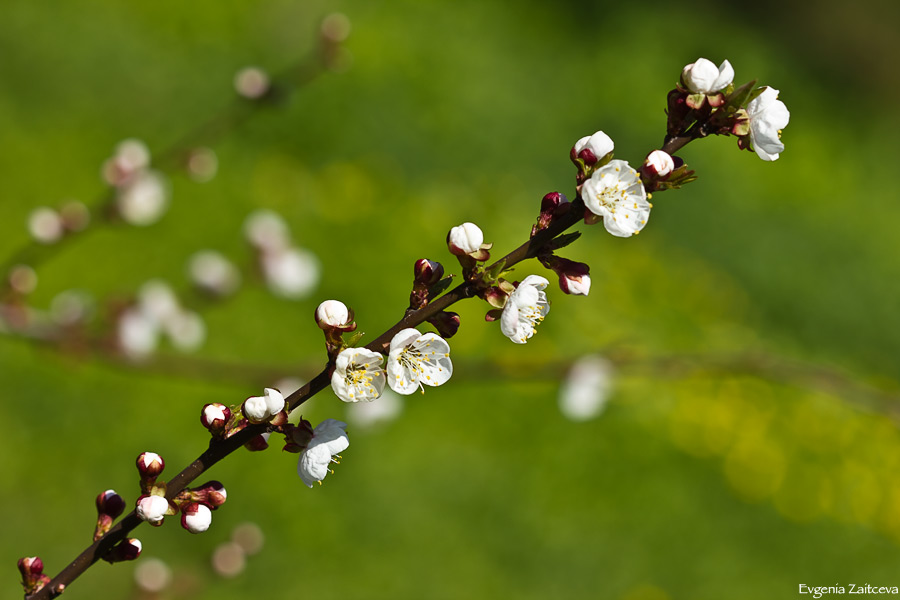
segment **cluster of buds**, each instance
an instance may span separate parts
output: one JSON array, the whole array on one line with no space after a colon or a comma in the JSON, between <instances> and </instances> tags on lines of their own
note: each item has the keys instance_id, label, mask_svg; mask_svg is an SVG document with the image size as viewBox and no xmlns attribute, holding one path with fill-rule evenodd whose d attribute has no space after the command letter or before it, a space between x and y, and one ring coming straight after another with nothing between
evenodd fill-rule
<instances>
[{"instance_id":1,"label":"cluster of buds","mask_svg":"<svg viewBox=\"0 0 900 600\"><path fill-rule=\"evenodd\" d=\"M22 584L24 588L26 596L33 594L41 589L50 582L50 577L43 573L44 564L40 558L36 557L23 557L18 560L17 565L22 577Z\"/></svg>"},{"instance_id":2,"label":"cluster of buds","mask_svg":"<svg viewBox=\"0 0 900 600\"><path fill-rule=\"evenodd\" d=\"M114 155L104 163L102 171L103 178L115 191L115 210L119 217L133 225L144 226L152 224L159 220L166 211L169 201L169 183L161 173L150 168L150 152L143 142L133 139L126 139L116 146Z\"/></svg>"},{"instance_id":3,"label":"cluster of buds","mask_svg":"<svg viewBox=\"0 0 900 600\"><path fill-rule=\"evenodd\" d=\"M668 122L667 131L669 138L688 135L695 138L712 134L737 136L740 149L753 149L761 159L769 161L777 160L784 147L780 139L781 130L789 123L790 114L783 102L777 99L779 91L767 86L756 87L756 80L737 87L733 83L734 71L727 59L718 68L709 60L701 58L684 68L678 86L669 92L667 103Z\"/></svg>"},{"instance_id":4,"label":"cluster of buds","mask_svg":"<svg viewBox=\"0 0 900 600\"><path fill-rule=\"evenodd\" d=\"M126 505L124 499L113 490L109 489L98 495L95 501L98 517L93 538L95 541L99 539L108 532L116 518L122 514Z\"/></svg>"},{"instance_id":5,"label":"cluster of buds","mask_svg":"<svg viewBox=\"0 0 900 600\"><path fill-rule=\"evenodd\" d=\"M197 488L189 489L182 492L175 498L175 504L181 509L181 521L182 527L192 533L202 533L209 528L212 518L211 512L225 503L227 496L224 486L219 481L210 481Z\"/></svg>"}]
</instances>

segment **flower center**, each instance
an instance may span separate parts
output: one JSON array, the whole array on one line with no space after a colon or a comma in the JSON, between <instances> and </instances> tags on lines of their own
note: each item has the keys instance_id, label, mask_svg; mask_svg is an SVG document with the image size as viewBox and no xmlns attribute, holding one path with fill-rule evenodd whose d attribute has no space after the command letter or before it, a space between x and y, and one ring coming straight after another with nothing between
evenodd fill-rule
<instances>
[{"instance_id":1,"label":"flower center","mask_svg":"<svg viewBox=\"0 0 900 600\"><path fill-rule=\"evenodd\" d=\"M374 394L375 390L372 384L374 377L370 375L367 369L364 365L358 365L352 364L348 366L345 376L345 383L349 388L364 396ZM353 391L348 394L352 400L355 396Z\"/></svg>"}]
</instances>

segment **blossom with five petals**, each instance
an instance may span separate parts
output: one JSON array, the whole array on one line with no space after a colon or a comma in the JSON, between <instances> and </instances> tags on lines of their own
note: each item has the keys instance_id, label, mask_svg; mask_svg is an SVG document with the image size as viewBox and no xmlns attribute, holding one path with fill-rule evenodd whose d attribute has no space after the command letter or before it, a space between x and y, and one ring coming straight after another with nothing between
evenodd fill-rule
<instances>
[{"instance_id":1,"label":"blossom with five petals","mask_svg":"<svg viewBox=\"0 0 900 600\"><path fill-rule=\"evenodd\" d=\"M424 391L424 385L438 386L446 382L452 374L452 363L449 357L450 348L447 342L435 333L422 334L414 328L407 328L396 334L392 339L387 364L387 381L392 390L403 395L411 394L417 389Z\"/></svg>"},{"instance_id":2,"label":"blossom with five petals","mask_svg":"<svg viewBox=\"0 0 900 600\"><path fill-rule=\"evenodd\" d=\"M768 161L778 160L780 153L784 150L784 146L780 139L781 130L789 123L790 114L784 103L776 98L780 91L767 86L764 91L747 105L747 112L750 122L750 137L754 150L761 159Z\"/></svg>"},{"instance_id":3,"label":"blossom with five petals","mask_svg":"<svg viewBox=\"0 0 900 600\"><path fill-rule=\"evenodd\" d=\"M381 366L384 360L382 354L363 348L345 348L338 356L335 363L335 368L331 381L332 388L336 395L344 402L372 401L380 396L384 388L385 382L385 372Z\"/></svg>"},{"instance_id":4,"label":"blossom with five petals","mask_svg":"<svg viewBox=\"0 0 900 600\"><path fill-rule=\"evenodd\" d=\"M645 225L649 216L651 205L648 201L646 192L637 172L629 166L627 162L622 160L614 160L594 172L590 178L584 182L581 194L586 207L594 214L603 217L604 226L610 234L620 237L628 237L639 232Z\"/></svg>"},{"instance_id":5,"label":"blossom with five petals","mask_svg":"<svg viewBox=\"0 0 900 600\"><path fill-rule=\"evenodd\" d=\"M337 420L329 418L321 422L313 431L313 435L305 450L301 453L298 463L298 473L304 484L311 488L316 481L321 482L329 471L329 464L336 461L333 457L338 455L349 446L349 439L345 431L347 424Z\"/></svg>"},{"instance_id":6,"label":"blossom with five petals","mask_svg":"<svg viewBox=\"0 0 900 600\"><path fill-rule=\"evenodd\" d=\"M549 283L546 278L536 275L528 275L510 295L500 317L501 332L515 343L523 344L535 333L537 324L541 322L549 312L549 303L545 292L543 291Z\"/></svg>"}]
</instances>

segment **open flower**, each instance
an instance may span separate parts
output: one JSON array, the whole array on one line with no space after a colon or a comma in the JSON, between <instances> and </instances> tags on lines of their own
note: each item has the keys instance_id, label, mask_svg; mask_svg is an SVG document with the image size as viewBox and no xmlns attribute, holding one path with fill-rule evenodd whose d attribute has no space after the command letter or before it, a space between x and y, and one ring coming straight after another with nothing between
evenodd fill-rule
<instances>
[{"instance_id":1,"label":"open flower","mask_svg":"<svg viewBox=\"0 0 900 600\"><path fill-rule=\"evenodd\" d=\"M417 389L424 391L424 385L438 386L446 382L452 374L452 363L449 357L450 348L447 342L435 333L422 334L414 328L407 328L396 334L391 342L387 365L388 384L395 392L406 395L411 394Z\"/></svg>"},{"instance_id":2,"label":"open flower","mask_svg":"<svg viewBox=\"0 0 900 600\"><path fill-rule=\"evenodd\" d=\"M523 344L535 333L537 324L541 322L549 312L549 303L545 292L543 291L549 283L544 277L533 275L528 275L511 294L504 308L500 319L501 331L515 343Z\"/></svg>"},{"instance_id":3,"label":"open flower","mask_svg":"<svg viewBox=\"0 0 900 600\"><path fill-rule=\"evenodd\" d=\"M687 88L694 93L711 94L720 91L733 81L734 70L727 59L717 68L710 60L701 57L697 61L684 67L682 74L682 79Z\"/></svg>"},{"instance_id":4,"label":"open flower","mask_svg":"<svg viewBox=\"0 0 900 600\"><path fill-rule=\"evenodd\" d=\"M645 225L649 216L651 206L647 199L647 195L639 176L635 170L630 167L625 160L614 160L595 171L583 185L581 194L586 207L594 214L603 217L604 226L610 234L620 237L628 237L640 231Z\"/></svg>"},{"instance_id":5,"label":"open flower","mask_svg":"<svg viewBox=\"0 0 900 600\"><path fill-rule=\"evenodd\" d=\"M747 104L747 111L750 121L750 137L754 150L761 159L768 161L778 160L780 153L784 150L784 146L780 139L781 130L789 123L790 114L784 103L777 99L779 91L768 86L760 95Z\"/></svg>"},{"instance_id":6,"label":"open flower","mask_svg":"<svg viewBox=\"0 0 900 600\"><path fill-rule=\"evenodd\" d=\"M340 399L347 402L372 401L380 396L384 388L385 382L385 371L381 366L383 362L383 356L379 353L363 348L345 348L337 357L331 383L334 392Z\"/></svg>"},{"instance_id":7,"label":"open flower","mask_svg":"<svg viewBox=\"0 0 900 600\"><path fill-rule=\"evenodd\" d=\"M329 466L332 462L337 463L334 457L340 458L339 454L349 446L349 439L345 430L348 424L334 419L325 419L314 429L312 438L306 448L301 454L298 463L298 473L304 484L311 488L316 481L321 482L329 471Z\"/></svg>"}]
</instances>

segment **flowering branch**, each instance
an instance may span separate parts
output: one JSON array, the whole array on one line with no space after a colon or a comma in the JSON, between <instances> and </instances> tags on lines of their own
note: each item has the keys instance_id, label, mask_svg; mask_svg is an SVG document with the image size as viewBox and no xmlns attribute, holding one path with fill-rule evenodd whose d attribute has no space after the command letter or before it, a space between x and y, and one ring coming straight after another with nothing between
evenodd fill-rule
<instances>
[{"instance_id":1,"label":"flowering branch","mask_svg":"<svg viewBox=\"0 0 900 600\"><path fill-rule=\"evenodd\" d=\"M409 308L400 320L364 347L354 346L361 334L343 340L357 328L352 311L336 300L321 303L315 319L325 335L328 361L320 373L286 398L273 388L232 408L217 404L204 406L201 421L213 436L206 451L166 483L157 479L165 466L160 456L146 452L138 458L142 494L134 510L113 526L114 514L104 512L116 494L107 490L97 502L100 515L94 542L51 581L42 573L43 563L37 557L19 561L28 599L57 597L75 579L100 558L113 562L138 557L141 543L126 536L143 521L160 526L165 517L182 512L182 525L191 532L203 531L209 524L209 512L225 502L225 489L216 481L192 490L187 486L218 462L242 446L253 450L266 448L269 433L285 434L285 450L301 453L297 471L306 485L324 479L330 461L349 444L343 424L330 418L314 428L302 419L299 425L289 424L287 415L330 384L338 398L348 403L378 399L386 384L402 395L447 382L452 372L447 341L459 327L459 316L445 310L461 300L480 297L492 307L485 316L488 321L499 320L501 330L513 343L525 344L548 313L547 279L533 274L516 283L504 279L515 265L534 257L559 276L560 286L565 293L586 295L590 288L589 266L556 256L556 252L575 241L581 233L564 233L579 222L600 223L612 236L627 237L640 233L649 219L651 193L676 188L693 180L693 172L672 155L692 140L710 134L750 136L745 147L764 145L772 152L770 124L781 121L779 107L775 118L763 107L756 111L746 109L755 101L747 85L735 90L726 63L714 75L707 73L709 61L701 59L685 68L679 85L669 95L668 135L662 149L650 153L638 172L623 160L613 159L613 141L602 131L578 140L569 155L577 168L575 199L570 202L558 191L546 195L529 239L504 256L489 263L491 244L485 244L482 230L470 222L451 229L447 237L448 249L460 262L463 281L446 292L452 279L443 276L443 265L424 259L417 261ZM439 333L420 334L416 327L428 321ZM380 367L387 353L387 370ZM763 87L757 97L767 97Z\"/></svg>"}]
</instances>

